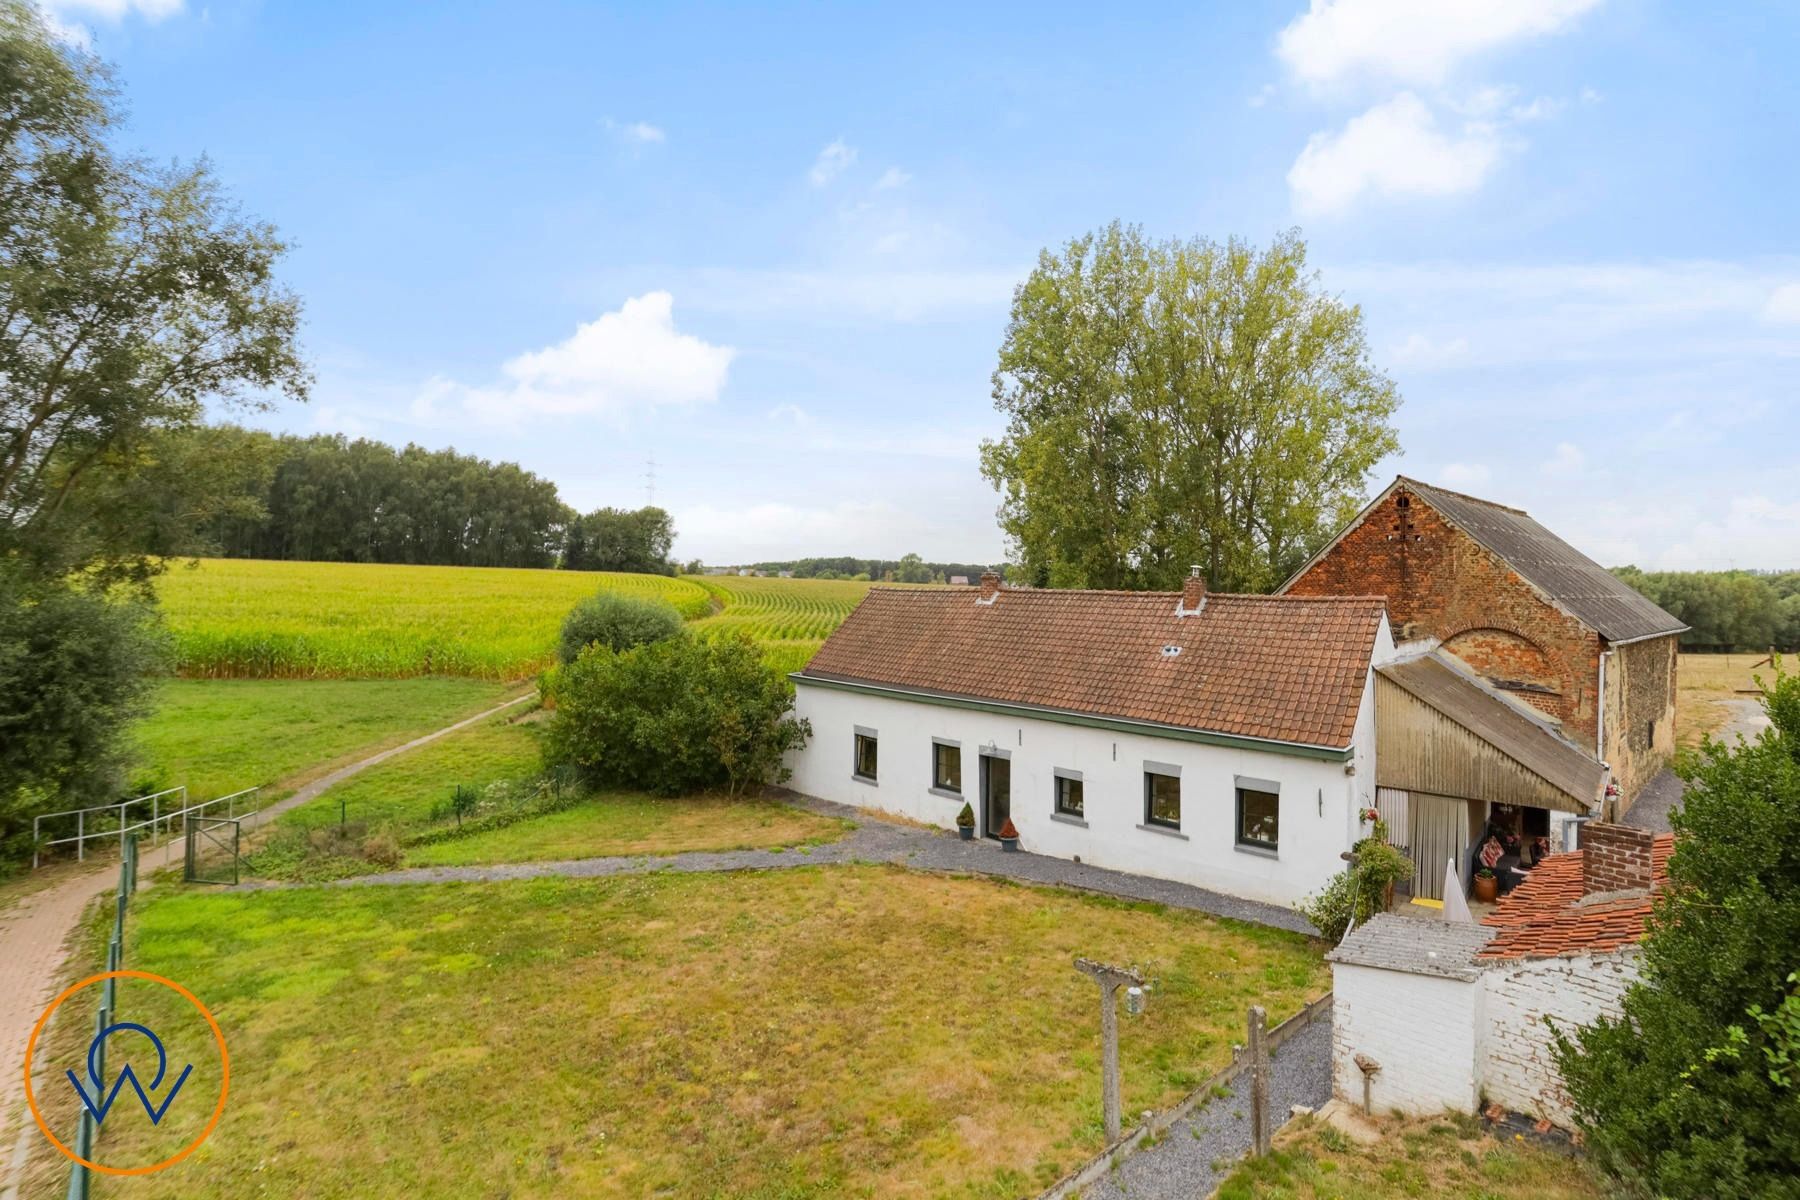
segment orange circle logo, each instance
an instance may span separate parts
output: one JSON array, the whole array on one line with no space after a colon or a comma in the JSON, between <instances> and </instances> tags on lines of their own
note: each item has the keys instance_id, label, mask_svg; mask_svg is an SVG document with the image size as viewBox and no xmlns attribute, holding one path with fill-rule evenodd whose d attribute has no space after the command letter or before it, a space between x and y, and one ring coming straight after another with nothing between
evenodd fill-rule
<instances>
[{"instance_id":1,"label":"orange circle logo","mask_svg":"<svg viewBox=\"0 0 1800 1200\"><path fill-rule=\"evenodd\" d=\"M216 1128L224 1109L229 1088L229 1058L223 1033L213 1014L186 988L163 976L138 970L120 969L93 975L70 986L49 1003L31 1031L25 1052L24 1079L27 1104L41 1132L64 1156L95 1171L117 1176L147 1175L173 1166L192 1154ZM87 1159L57 1137L42 1114L32 1082L33 1061L39 1038L53 1013L74 994L93 985L117 978L141 979L167 987L185 999L207 1022L217 1046L222 1074L219 1095L208 1122L199 1134L178 1152L160 1162L138 1167L112 1167ZM72 1072L68 1072L84 1104L102 1119L125 1082L129 1080L153 1122L158 1121L187 1075L187 1068L165 1097L161 1109L154 1109L128 1064L119 1075L111 1092L97 1110ZM146 1028L129 1022L102 1029L89 1049L89 1069L99 1102L102 1080L95 1064L96 1045L116 1029L129 1028L149 1036L157 1051L160 1065L150 1088L155 1089L163 1077L164 1062L161 1041Z\"/></svg>"}]
</instances>

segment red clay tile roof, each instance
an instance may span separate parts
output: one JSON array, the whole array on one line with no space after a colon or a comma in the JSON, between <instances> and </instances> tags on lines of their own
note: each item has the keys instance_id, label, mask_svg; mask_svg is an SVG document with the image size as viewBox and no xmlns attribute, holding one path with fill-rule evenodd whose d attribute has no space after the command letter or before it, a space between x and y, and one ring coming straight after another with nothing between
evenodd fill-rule
<instances>
[{"instance_id":1,"label":"red clay tile roof","mask_svg":"<svg viewBox=\"0 0 1800 1200\"><path fill-rule=\"evenodd\" d=\"M1177 617L1179 594L1006 588L988 605L969 588L873 588L802 672L802 676L856 682L1339 749L1350 743L1384 606L1382 598L1209 595L1199 614ZM1180 646L1179 655L1164 655L1164 646Z\"/></svg>"},{"instance_id":2,"label":"red clay tile roof","mask_svg":"<svg viewBox=\"0 0 1800 1200\"><path fill-rule=\"evenodd\" d=\"M1581 906L1583 853L1579 851L1552 855L1530 873L1529 878L1503 899L1482 924L1496 928L1497 933L1477 957L1481 959L1537 958L1614 950L1640 941L1658 889L1666 880L1668 859L1674 844L1673 834L1662 834L1653 839L1651 892Z\"/></svg>"}]
</instances>

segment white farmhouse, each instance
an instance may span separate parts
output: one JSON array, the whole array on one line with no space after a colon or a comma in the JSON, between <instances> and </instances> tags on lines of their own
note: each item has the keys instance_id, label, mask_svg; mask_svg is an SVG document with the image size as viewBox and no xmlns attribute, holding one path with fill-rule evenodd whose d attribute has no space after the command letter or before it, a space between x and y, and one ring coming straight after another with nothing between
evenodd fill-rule
<instances>
[{"instance_id":1,"label":"white farmhouse","mask_svg":"<svg viewBox=\"0 0 1800 1200\"><path fill-rule=\"evenodd\" d=\"M1343 866L1340 854L1365 832L1360 815L1375 802L1375 665L1393 652L1381 599L1209 595L1197 574L1181 594L1002 588L992 572L974 589L874 589L795 679L798 715L811 722L813 739L794 759L792 787L804 793L950 828L966 802L974 811L978 836L995 837L1010 820L1024 849L1282 904L1302 898Z\"/></svg>"}]
</instances>

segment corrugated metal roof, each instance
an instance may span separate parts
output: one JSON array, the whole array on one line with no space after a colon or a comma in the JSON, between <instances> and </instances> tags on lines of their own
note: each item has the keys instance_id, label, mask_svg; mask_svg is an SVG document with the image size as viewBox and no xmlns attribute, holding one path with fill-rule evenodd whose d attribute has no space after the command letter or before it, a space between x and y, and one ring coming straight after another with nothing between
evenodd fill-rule
<instances>
[{"instance_id":1,"label":"corrugated metal roof","mask_svg":"<svg viewBox=\"0 0 1800 1200\"><path fill-rule=\"evenodd\" d=\"M1445 653L1435 652L1378 665L1377 674L1453 724L1442 731L1447 735L1459 728L1480 741L1460 749L1414 721L1396 720L1378 704L1377 785L1471 799L1546 807L1583 814L1592 812L1599 801L1605 768L1592 754L1564 738L1543 715L1485 685ZM1501 757L1486 771L1479 750L1483 742ZM1426 743L1420 746L1395 743L1407 739Z\"/></svg>"},{"instance_id":2,"label":"corrugated metal roof","mask_svg":"<svg viewBox=\"0 0 1800 1200\"><path fill-rule=\"evenodd\" d=\"M1687 626L1537 522L1525 512L1402 477L1401 482L1577 618L1611 642L1624 642L1685 631Z\"/></svg>"},{"instance_id":3,"label":"corrugated metal roof","mask_svg":"<svg viewBox=\"0 0 1800 1200\"><path fill-rule=\"evenodd\" d=\"M1405 916L1381 912L1351 932L1340 945L1325 956L1329 962L1386 969L1467 981L1478 977L1482 969L1476 958L1494 935L1494 931L1477 924Z\"/></svg>"}]
</instances>

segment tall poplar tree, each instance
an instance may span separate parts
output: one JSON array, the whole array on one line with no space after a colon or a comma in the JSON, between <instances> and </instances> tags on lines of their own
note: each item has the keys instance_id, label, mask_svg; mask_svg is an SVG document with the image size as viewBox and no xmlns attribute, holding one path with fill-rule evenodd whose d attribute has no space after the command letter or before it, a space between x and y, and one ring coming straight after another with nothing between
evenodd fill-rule
<instances>
[{"instance_id":1,"label":"tall poplar tree","mask_svg":"<svg viewBox=\"0 0 1800 1200\"><path fill-rule=\"evenodd\" d=\"M995 405L1009 419L1005 436L982 446L982 470L1002 494L1001 522L1030 575L1057 587L1175 588L1190 563L1201 565L1215 589L1260 591L1274 588L1358 508L1374 465L1399 447L1390 420L1399 402L1396 386L1370 360L1360 309L1329 295L1306 269L1305 246L1296 231L1283 234L1264 250L1235 240L1146 242L1138 228L1114 224L1041 255L1032 275L1017 289L992 382Z\"/></svg>"}]
</instances>

